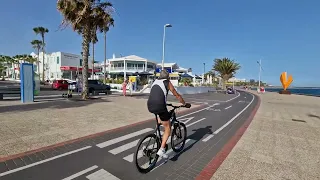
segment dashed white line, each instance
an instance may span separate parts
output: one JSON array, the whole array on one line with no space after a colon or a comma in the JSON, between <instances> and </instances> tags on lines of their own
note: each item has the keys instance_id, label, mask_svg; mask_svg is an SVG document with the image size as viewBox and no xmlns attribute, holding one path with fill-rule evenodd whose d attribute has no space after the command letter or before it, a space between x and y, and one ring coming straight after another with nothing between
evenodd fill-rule
<instances>
[{"instance_id":1,"label":"dashed white line","mask_svg":"<svg viewBox=\"0 0 320 180\"><path fill-rule=\"evenodd\" d=\"M207 118L204 118L200 119L185 126L187 127L191 126L206 119Z\"/></svg>"},{"instance_id":2,"label":"dashed white line","mask_svg":"<svg viewBox=\"0 0 320 180\"><path fill-rule=\"evenodd\" d=\"M134 153L131 154L123 158L125 160L129 162L133 162L134 154ZM185 126L187 127L191 126L206 119L207 118L204 118L200 119ZM142 157L142 150L139 150L138 153L137 157L138 159ZM116 152L120 150L120 149L122 150L126 150L125 148L126 144L125 146L124 144L122 148L119 148L119 150L110 150ZM170 135L167 141L167 143L170 143L171 141L171 137ZM149 145L148 148L152 147L152 145ZM117 147L116 149L118 149Z\"/></svg>"},{"instance_id":3,"label":"dashed white line","mask_svg":"<svg viewBox=\"0 0 320 180\"><path fill-rule=\"evenodd\" d=\"M25 166L10 170L0 174L0 177L10 174L26 169L40 164L54 160L71 154L91 148L91 146L88 146L72 151L56 156L40 161L30 164Z\"/></svg>"},{"instance_id":4,"label":"dashed white line","mask_svg":"<svg viewBox=\"0 0 320 180\"><path fill-rule=\"evenodd\" d=\"M237 96L230 99L224 102L228 102L239 97L240 95L239 91L238 93L237 91L238 95Z\"/></svg>"},{"instance_id":5,"label":"dashed white line","mask_svg":"<svg viewBox=\"0 0 320 180\"><path fill-rule=\"evenodd\" d=\"M131 148L135 147L138 143L140 139L138 139L136 140L131 142L118 147L113 149L109 151L110 153L115 155L120 153Z\"/></svg>"},{"instance_id":6,"label":"dashed white line","mask_svg":"<svg viewBox=\"0 0 320 180\"><path fill-rule=\"evenodd\" d=\"M103 169L101 169L85 177L88 179L91 180L121 180L107 171Z\"/></svg>"},{"instance_id":7,"label":"dashed white line","mask_svg":"<svg viewBox=\"0 0 320 180\"><path fill-rule=\"evenodd\" d=\"M204 139L201 141L206 142L211 139L211 138L215 135L211 134L209 135Z\"/></svg>"},{"instance_id":8,"label":"dashed white line","mask_svg":"<svg viewBox=\"0 0 320 180\"><path fill-rule=\"evenodd\" d=\"M232 105L229 106L224 109L228 109L232 107Z\"/></svg>"},{"instance_id":9,"label":"dashed white line","mask_svg":"<svg viewBox=\"0 0 320 180\"><path fill-rule=\"evenodd\" d=\"M78 177L91 171L99 167L96 165L95 165L91 167L81 171L70 176L66 178L65 178L61 180L71 180Z\"/></svg>"},{"instance_id":10,"label":"dashed white line","mask_svg":"<svg viewBox=\"0 0 320 180\"><path fill-rule=\"evenodd\" d=\"M236 115L226 123L214 132L213 134L217 134L231 123L240 115L251 105L255 98L254 99L254 95L252 95L253 97L249 104L242 110Z\"/></svg>"},{"instance_id":11,"label":"dashed white line","mask_svg":"<svg viewBox=\"0 0 320 180\"><path fill-rule=\"evenodd\" d=\"M103 148L117 143L131 138L136 136L155 130L151 128L146 128L144 129L143 129L139 131L134 132L120 137L106 141L102 143L97 144L96 146L100 148Z\"/></svg>"}]
</instances>

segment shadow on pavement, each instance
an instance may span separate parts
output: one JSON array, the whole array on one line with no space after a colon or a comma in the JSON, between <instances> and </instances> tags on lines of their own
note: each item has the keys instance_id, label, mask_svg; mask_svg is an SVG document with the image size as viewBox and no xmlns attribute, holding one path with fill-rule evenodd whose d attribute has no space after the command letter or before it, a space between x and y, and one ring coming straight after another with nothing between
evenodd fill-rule
<instances>
[{"instance_id":1,"label":"shadow on pavement","mask_svg":"<svg viewBox=\"0 0 320 180\"><path fill-rule=\"evenodd\" d=\"M312 114L306 114L310 117L312 117L320 119L320 116Z\"/></svg>"},{"instance_id":2,"label":"shadow on pavement","mask_svg":"<svg viewBox=\"0 0 320 180\"><path fill-rule=\"evenodd\" d=\"M177 161L180 155L185 152L192 148L192 147L206 135L209 134L213 134L212 130L212 126L205 126L207 127L192 130L192 131L196 131L195 132L187 137L187 139L191 139L196 141L195 142L191 144L191 145L184 149L172 158L169 160L173 161Z\"/></svg>"},{"instance_id":3,"label":"shadow on pavement","mask_svg":"<svg viewBox=\"0 0 320 180\"><path fill-rule=\"evenodd\" d=\"M0 113L11 112L20 111L18 112L23 112L41 109L51 108L56 109L62 109L80 107L87 106L94 103L107 102L111 102L101 97L99 97L91 98L87 100L83 100L77 97L78 98L74 98L63 100L49 100L43 101L39 100L35 100L35 102L31 104L12 105L6 106L1 106L0 109Z\"/></svg>"}]
</instances>

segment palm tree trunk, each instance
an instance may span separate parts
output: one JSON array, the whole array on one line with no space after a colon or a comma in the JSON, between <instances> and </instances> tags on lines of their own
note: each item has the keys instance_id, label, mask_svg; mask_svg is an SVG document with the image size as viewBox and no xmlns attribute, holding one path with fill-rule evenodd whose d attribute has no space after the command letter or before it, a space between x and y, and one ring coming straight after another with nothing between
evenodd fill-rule
<instances>
[{"instance_id":1,"label":"palm tree trunk","mask_svg":"<svg viewBox=\"0 0 320 180\"><path fill-rule=\"evenodd\" d=\"M44 68L45 67L44 64L45 64L44 61L44 56L45 58L44 51L44 35L42 35L42 47L43 57L42 70L42 81L44 82L45 71Z\"/></svg>"},{"instance_id":2,"label":"palm tree trunk","mask_svg":"<svg viewBox=\"0 0 320 180\"><path fill-rule=\"evenodd\" d=\"M40 50L38 47L37 51L38 55L37 68L38 75L40 76L40 69L39 65L41 64L39 64L40 60L40 56L39 58L40 54Z\"/></svg>"},{"instance_id":3,"label":"palm tree trunk","mask_svg":"<svg viewBox=\"0 0 320 180\"><path fill-rule=\"evenodd\" d=\"M106 54L106 30L104 33L104 84L106 84L106 57L107 59Z\"/></svg>"},{"instance_id":4,"label":"palm tree trunk","mask_svg":"<svg viewBox=\"0 0 320 180\"><path fill-rule=\"evenodd\" d=\"M88 88L88 59L90 44L91 40L90 35L90 28L89 24L85 26L82 36L83 36L82 48L83 56L83 65L82 70L83 82L83 86L82 90L83 90L82 94L82 98L84 99L88 99L88 93L89 95Z\"/></svg>"},{"instance_id":5,"label":"palm tree trunk","mask_svg":"<svg viewBox=\"0 0 320 180\"><path fill-rule=\"evenodd\" d=\"M94 61L95 63L94 58L94 53L95 55L94 48L94 42L92 45L92 52L93 56L92 54L93 59L92 62L92 81L94 78Z\"/></svg>"}]
</instances>

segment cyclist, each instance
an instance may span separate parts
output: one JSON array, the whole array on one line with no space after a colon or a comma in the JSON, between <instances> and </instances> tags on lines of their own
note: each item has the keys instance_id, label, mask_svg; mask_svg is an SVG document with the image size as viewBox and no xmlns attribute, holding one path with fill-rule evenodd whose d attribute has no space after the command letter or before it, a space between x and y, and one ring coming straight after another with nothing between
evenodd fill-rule
<instances>
[{"instance_id":1,"label":"cyclist","mask_svg":"<svg viewBox=\"0 0 320 180\"><path fill-rule=\"evenodd\" d=\"M171 131L171 126L170 121L171 115L168 110L167 108L166 101L169 89L172 93L185 107L189 108L192 106L188 103L185 103L185 102L181 95L177 93L177 92L172 84L169 79L169 73L165 70L161 70L159 78L154 81L151 87L150 93L147 104L149 112L156 114L159 116L160 120L158 118L158 123L163 125L165 130L164 134L163 134L161 147L157 153L160 157L168 158L168 155L165 154L165 146Z\"/></svg>"}]
</instances>

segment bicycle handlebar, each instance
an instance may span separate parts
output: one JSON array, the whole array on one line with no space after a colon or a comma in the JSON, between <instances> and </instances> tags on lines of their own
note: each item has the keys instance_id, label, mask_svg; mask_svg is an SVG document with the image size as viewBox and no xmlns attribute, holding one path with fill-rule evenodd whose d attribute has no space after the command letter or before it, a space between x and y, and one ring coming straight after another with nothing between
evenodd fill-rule
<instances>
[{"instance_id":1,"label":"bicycle handlebar","mask_svg":"<svg viewBox=\"0 0 320 180\"><path fill-rule=\"evenodd\" d=\"M172 104L167 104L167 106L170 106L174 108L175 109L182 107L186 107L186 105L175 106ZM191 105L190 106L191 108Z\"/></svg>"}]
</instances>

